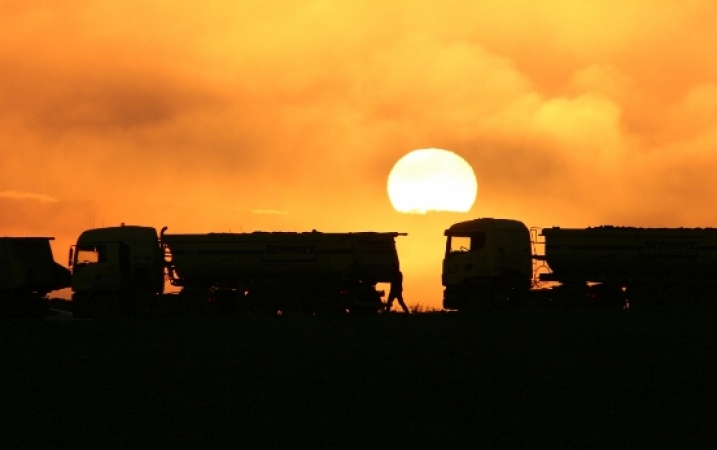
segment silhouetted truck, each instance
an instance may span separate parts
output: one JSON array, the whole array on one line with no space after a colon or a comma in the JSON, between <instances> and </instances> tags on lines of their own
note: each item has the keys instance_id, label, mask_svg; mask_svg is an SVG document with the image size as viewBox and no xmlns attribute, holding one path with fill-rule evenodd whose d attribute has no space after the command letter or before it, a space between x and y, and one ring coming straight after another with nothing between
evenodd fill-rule
<instances>
[{"instance_id":1,"label":"silhouetted truck","mask_svg":"<svg viewBox=\"0 0 717 450\"><path fill-rule=\"evenodd\" d=\"M41 314L46 312L46 306L44 301L50 292L70 287L70 271L54 261L50 242L54 237L0 237L0 307L4 315L12 316Z\"/></svg>"},{"instance_id":2,"label":"silhouetted truck","mask_svg":"<svg viewBox=\"0 0 717 450\"><path fill-rule=\"evenodd\" d=\"M646 228L603 226L583 228L568 228L552 227L532 232L521 222L509 219L480 218L455 224L445 230L446 250L443 262L444 309L467 310L505 304L519 304L527 301L559 304L602 303L634 306L649 303L710 301L717 291L717 228ZM542 255L535 250L542 247Z\"/></svg>"},{"instance_id":3,"label":"silhouetted truck","mask_svg":"<svg viewBox=\"0 0 717 450\"><path fill-rule=\"evenodd\" d=\"M89 230L81 234L73 251L73 301L76 315L88 316L142 313L155 307L199 313L214 310L221 312L240 310L262 311L272 313L378 312L383 305L383 292L376 287L380 283L388 283L399 269L399 261L394 239L403 233L385 232L325 233L319 232L264 232L240 233L168 234L164 228L159 234L151 227L121 226ZM163 294L165 277L172 285L181 288L177 294Z\"/></svg>"}]
</instances>

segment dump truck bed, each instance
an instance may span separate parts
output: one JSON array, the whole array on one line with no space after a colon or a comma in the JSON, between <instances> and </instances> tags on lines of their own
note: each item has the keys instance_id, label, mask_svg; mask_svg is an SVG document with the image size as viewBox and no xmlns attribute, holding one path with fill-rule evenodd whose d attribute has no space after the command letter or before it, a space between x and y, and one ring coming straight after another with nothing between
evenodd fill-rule
<instances>
[{"instance_id":1,"label":"dump truck bed","mask_svg":"<svg viewBox=\"0 0 717 450\"><path fill-rule=\"evenodd\" d=\"M50 243L53 237L0 237L0 291L22 291L44 293L68 287L70 286L70 271L54 261Z\"/></svg>"},{"instance_id":2,"label":"dump truck bed","mask_svg":"<svg viewBox=\"0 0 717 450\"><path fill-rule=\"evenodd\" d=\"M602 226L579 229L567 229L556 227L543 229L542 234L545 238L545 259L553 272L552 276L558 279L573 277L598 281L602 278L617 277L658 277L662 276L703 277L717 275L717 228L646 228Z\"/></svg>"},{"instance_id":3,"label":"dump truck bed","mask_svg":"<svg viewBox=\"0 0 717 450\"><path fill-rule=\"evenodd\" d=\"M398 268L398 259L394 239L401 233L387 232L325 233L317 232L254 232L248 233L168 234L162 235L162 242L171 253L170 266L175 274L177 285L196 284L210 285L219 282L234 282L241 278L270 277L287 277L311 279L322 279L326 277L347 277L360 276L375 282L390 281L392 275Z\"/></svg>"}]
</instances>

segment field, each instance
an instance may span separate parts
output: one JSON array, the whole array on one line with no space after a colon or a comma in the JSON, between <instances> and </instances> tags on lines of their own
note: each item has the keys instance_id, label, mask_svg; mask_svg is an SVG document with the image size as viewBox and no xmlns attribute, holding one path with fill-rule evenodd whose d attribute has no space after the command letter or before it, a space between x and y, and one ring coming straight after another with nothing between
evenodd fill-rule
<instances>
[{"instance_id":1,"label":"field","mask_svg":"<svg viewBox=\"0 0 717 450\"><path fill-rule=\"evenodd\" d=\"M591 308L492 310L474 318L451 313L387 314L371 317L282 317L128 318L111 321L52 320L55 318L2 319L0 323L3 391L1 448L127 449L132 448L259 448L294 449L543 448L558 449L713 448L717 441L717 309L661 308L626 310Z\"/></svg>"}]
</instances>

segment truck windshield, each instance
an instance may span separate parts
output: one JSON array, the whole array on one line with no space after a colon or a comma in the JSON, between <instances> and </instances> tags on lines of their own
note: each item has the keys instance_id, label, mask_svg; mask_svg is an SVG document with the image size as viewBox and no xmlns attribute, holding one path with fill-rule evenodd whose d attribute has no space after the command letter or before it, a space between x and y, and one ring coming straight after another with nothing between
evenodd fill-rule
<instances>
[{"instance_id":1,"label":"truck windshield","mask_svg":"<svg viewBox=\"0 0 717 450\"><path fill-rule=\"evenodd\" d=\"M449 237L449 242L448 253L476 251L483 248L485 245L485 232L479 232L477 233L471 233L470 235L458 236L454 235Z\"/></svg>"},{"instance_id":2,"label":"truck windshield","mask_svg":"<svg viewBox=\"0 0 717 450\"><path fill-rule=\"evenodd\" d=\"M77 248L77 252L76 257L77 264L87 264L103 262L107 260L107 255L106 246L102 245L96 246L82 246Z\"/></svg>"},{"instance_id":3,"label":"truck windshield","mask_svg":"<svg viewBox=\"0 0 717 450\"><path fill-rule=\"evenodd\" d=\"M466 252L470 250L470 237L462 236L451 236L449 239L449 253Z\"/></svg>"}]
</instances>

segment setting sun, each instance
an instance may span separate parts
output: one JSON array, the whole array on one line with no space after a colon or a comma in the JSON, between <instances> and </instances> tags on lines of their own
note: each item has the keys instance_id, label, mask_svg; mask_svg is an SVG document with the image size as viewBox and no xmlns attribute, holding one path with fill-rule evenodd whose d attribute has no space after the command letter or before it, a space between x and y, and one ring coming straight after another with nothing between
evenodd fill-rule
<instances>
[{"instance_id":1,"label":"setting sun","mask_svg":"<svg viewBox=\"0 0 717 450\"><path fill-rule=\"evenodd\" d=\"M472 168L463 158L452 152L440 149L419 149L411 152L402 157L394 166L388 177L388 195L393 206L398 212L418 214L424 214L429 211L469 212L477 196L477 181Z\"/></svg>"}]
</instances>

